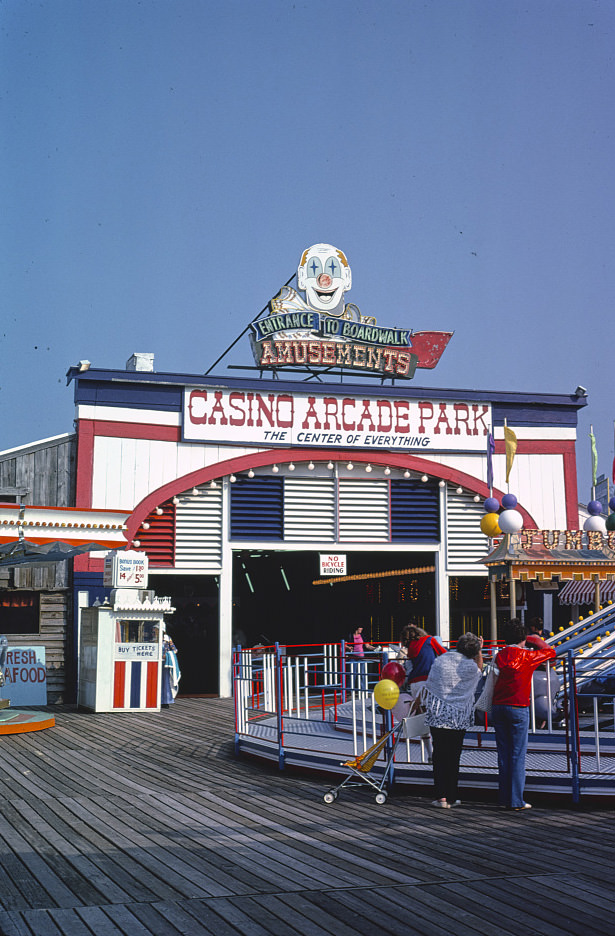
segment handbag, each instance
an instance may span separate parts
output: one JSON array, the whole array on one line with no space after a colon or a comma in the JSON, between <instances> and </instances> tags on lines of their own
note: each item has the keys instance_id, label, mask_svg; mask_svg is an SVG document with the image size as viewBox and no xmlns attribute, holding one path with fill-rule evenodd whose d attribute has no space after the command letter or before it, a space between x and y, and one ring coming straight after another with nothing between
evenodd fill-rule
<instances>
[{"instance_id":1,"label":"handbag","mask_svg":"<svg viewBox=\"0 0 615 936\"><path fill-rule=\"evenodd\" d=\"M480 712L483 712L489 716L492 711L493 693L497 680L497 676L492 666L489 671L481 694L475 704L475 709Z\"/></svg>"},{"instance_id":2,"label":"handbag","mask_svg":"<svg viewBox=\"0 0 615 936\"><path fill-rule=\"evenodd\" d=\"M408 739L418 737L424 737L429 735L429 729L426 725L425 719L426 715L425 712L404 717L404 737Z\"/></svg>"},{"instance_id":3,"label":"handbag","mask_svg":"<svg viewBox=\"0 0 615 936\"><path fill-rule=\"evenodd\" d=\"M418 737L426 737L430 735L430 730L426 723L426 715L419 695L413 699L410 705L409 713L404 719L404 737L407 739Z\"/></svg>"}]
</instances>

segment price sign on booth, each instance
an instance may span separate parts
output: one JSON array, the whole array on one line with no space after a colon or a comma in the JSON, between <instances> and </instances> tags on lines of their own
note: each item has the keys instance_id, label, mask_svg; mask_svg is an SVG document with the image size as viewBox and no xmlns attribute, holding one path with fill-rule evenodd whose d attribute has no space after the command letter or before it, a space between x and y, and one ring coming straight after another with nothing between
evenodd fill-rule
<instances>
[{"instance_id":1,"label":"price sign on booth","mask_svg":"<svg viewBox=\"0 0 615 936\"><path fill-rule=\"evenodd\" d=\"M127 551L107 555L105 559L104 586L112 588L129 588L146 589L148 582L148 558L145 552Z\"/></svg>"}]
</instances>

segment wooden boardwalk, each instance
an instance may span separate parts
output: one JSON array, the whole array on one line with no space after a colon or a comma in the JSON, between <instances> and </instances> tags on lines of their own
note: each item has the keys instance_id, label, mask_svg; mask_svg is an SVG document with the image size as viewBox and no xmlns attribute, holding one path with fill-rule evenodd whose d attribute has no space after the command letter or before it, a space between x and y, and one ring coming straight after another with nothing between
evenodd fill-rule
<instances>
[{"instance_id":1,"label":"wooden boardwalk","mask_svg":"<svg viewBox=\"0 0 615 936\"><path fill-rule=\"evenodd\" d=\"M159 714L89 714L54 706L55 729L0 738L0 935L7 936L99 936L239 936L345 936L406 933L421 936L586 936L615 933L615 829L612 810L556 808L543 804L521 814L498 810L493 803L473 803L449 810L434 809L427 798L404 792L378 807L367 790L344 791L331 807L321 800L330 780L279 772L274 765L234 759L232 702L214 699L184 699Z\"/></svg>"}]
</instances>

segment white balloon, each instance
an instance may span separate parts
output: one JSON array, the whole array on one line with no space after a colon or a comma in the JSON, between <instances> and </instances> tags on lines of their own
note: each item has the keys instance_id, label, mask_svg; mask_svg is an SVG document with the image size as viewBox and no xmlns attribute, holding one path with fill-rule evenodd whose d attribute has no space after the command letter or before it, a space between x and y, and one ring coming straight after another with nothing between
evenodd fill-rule
<instances>
[{"instance_id":1,"label":"white balloon","mask_svg":"<svg viewBox=\"0 0 615 936\"><path fill-rule=\"evenodd\" d=\"M523 518L520 512L514 509L507 509L498 515L498 524L502 533L509 534L519 532L523 526Z\"/></svg>"},{"instance_id":2,"label":"white balloon","mask_svg":"<svg viewBox=\"0 0 615 936\"><path fill-rule=\"evenodd\" d=\"M588 517L584 523L583 529L586 531L606 532L606 521L604 517L600 515L593 515Z\"/></svg>"},{"instance_id":3,"label":"white balloon","mask_svg":"<svg viewBox=\"0 0 615 936\"><path fill-rule=\"evenodd\" d=\"M410 695L404 692L400 694L400 696L396 704L391 711L395 721L399 721L408 715L412 699Z\"/></svg>"}]
</instances>

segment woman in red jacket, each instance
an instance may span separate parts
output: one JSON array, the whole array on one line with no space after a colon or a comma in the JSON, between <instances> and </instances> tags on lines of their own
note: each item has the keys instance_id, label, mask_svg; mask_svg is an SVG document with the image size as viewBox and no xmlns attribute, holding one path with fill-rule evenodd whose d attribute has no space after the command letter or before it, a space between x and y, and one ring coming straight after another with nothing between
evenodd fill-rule
<instances>
[{"instance_id":1,"label":"woman in red jacket","mask_svg":"<svg viewBox=\"0 0 615 936\"><path fill-rule=\"evenodd\" d=\"M503 636L507 645L495 657L495 672L497 679L494 689L491 721L495 729L499 775L499 803L502 807L517 810L530 809L530 804L524 802L525 766L529 727L529 711L532 677L534 672L542 663L555 657L555 650L537 635L527 636L527 643L533 649L526 649L527 628L517 617L503 626Z\"/></svg>"}]
</instances>

